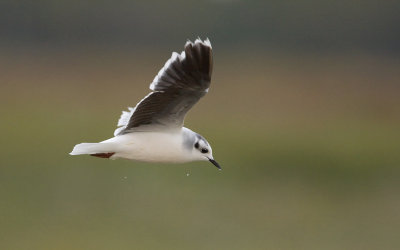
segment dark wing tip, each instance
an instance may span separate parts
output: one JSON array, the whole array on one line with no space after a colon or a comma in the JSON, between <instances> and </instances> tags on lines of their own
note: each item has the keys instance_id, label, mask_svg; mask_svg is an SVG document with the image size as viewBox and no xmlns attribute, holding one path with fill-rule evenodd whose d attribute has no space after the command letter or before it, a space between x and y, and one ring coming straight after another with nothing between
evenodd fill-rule
<instances>
[{"instance_id":1,"label":"dark wing tip","mask_svg":"<svg viewBox=\"0 0 400 250\"><path fill-rule=\"evenodd\" d=\"M209 39L204 40L196 39L195 42L187 41L184 47L184 51L180 54L174 52L170 58L154 79L149 88L154 91L164 91L170 88L186 89L196 91L204 91L209 88L211 77L213 64L212 55L212 48Z\"/></svg>"},{"instance_id":2,"label":"dark wing tip","mask_svg":"<svg viewBox=\"0 0 400 250\"><path fill-rule=\"evenodd\" d=\"M208 38L203 41L199 38L194 41L196 42L187 41L184 48L185 54L187 60L187 64L191 66L193 71L198 74L197 77L200 77L202 81L210 82L211 78L213 64L212 51L212 47L210 42Z\"/></svg>"}]
</instances>

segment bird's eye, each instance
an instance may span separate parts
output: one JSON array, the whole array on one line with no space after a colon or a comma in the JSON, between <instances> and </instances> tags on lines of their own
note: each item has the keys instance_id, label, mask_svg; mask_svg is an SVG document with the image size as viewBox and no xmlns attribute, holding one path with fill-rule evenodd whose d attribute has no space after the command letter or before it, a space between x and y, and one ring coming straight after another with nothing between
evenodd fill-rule
<instances>
[{"instance_id":1,"label":"bird's eye","mask_svg":"<svg viewBox=\"0 0 400 250\"><path fill-rule=\"evenodd\" d=\"M208 149L203 148L202 150L201 148L201 152L204 153L208 153Z\"/></svg>"},{"instance_id":2,"label":"bird's eye","mask_svg":"<svg viewBox=\"0 0 400 250\"><path fill-rule=\"evenodd\" d=\"M194 146L197 150L199 147L199 143L197 141Z\"/></svg>"}]
</instances>

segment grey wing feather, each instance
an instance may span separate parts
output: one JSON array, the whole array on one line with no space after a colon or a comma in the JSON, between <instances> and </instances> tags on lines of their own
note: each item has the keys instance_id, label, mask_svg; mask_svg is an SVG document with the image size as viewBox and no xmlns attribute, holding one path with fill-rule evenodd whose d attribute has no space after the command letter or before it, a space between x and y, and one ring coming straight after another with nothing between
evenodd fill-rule
<instances>
[{"instance_id":1,"label":"grey wing feather","mask_svg":"<svg viewBox=\"0 0 400 250\"><path fill-rule=\"evenodd\" d=\"M202 42L200 40L196 40L194 44L190 42L186 43L184 51L180 54L174 52L171 57L155 78L149 88L154 91L162 91L171 88L191 89L192 90L199 91L208 89L210 84L213 64L212 59L212 49L209 40Z\"/></svg>"},{"instance_id":2,"label":"grey wing feather","mask_svg":"<svg viewBox=\"0 0 400 250\"><path fill-rule=\"evenodd\" d=\"M200 98L206 94L210 85L213 61L212 60L212 49L209 40L202 41L198 39L194 43L187 42L184 50L181 54L173 53L171 58L167 62L154 79L150 86L153 91L140 102L137 105L130 113L126 112L121 117L122 122L118 124L121 127L116 130L114 134L123 134L139 130L153 130L169 128L178 128L183 126L184 118L186 114L190 109ZM126 115L130 115L129 121Z\"/></svg>"}]
</instances>

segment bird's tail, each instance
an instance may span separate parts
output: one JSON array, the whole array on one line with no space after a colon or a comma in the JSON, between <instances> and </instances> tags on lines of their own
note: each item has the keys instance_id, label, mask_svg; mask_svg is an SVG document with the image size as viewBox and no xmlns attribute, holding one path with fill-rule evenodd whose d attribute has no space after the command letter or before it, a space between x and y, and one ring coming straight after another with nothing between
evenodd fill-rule
<instances>
[{"instance_id":1,"label":"bird's tail","mask_svg":"<svg viewBox=\"0 0 400 250\"><path fill-rule=\"evenodd\" d=\"M75 146L70 154L71 155L78 155L87 154L103 158L109 158L113 155L114 155L116 151L116 147L114 143L82 143L75 145Z\"/></svg>"}]
</instances>

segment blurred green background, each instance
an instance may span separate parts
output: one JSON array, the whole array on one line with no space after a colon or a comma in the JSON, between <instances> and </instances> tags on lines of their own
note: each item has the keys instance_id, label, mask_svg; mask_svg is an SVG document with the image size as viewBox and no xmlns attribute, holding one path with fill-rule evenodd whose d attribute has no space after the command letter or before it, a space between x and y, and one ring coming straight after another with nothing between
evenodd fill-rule
<instances>
[{"instance_id":1,"label":"blurred green background","mask_svg":"<svg viewBox=\"0 0 400 250\"><path fill-rule=\"evenodd\" d=\"M0 165L0 249L400 249L400 84L400 3L396 1L232 1L228 0L200 1L7 1L0 2ZM214 51L214 71L211 90L190 112L186 120L186 126L204 135L212 144L215 157L223 167L223 172L205 162L177 165L146 164L121 160L113 161L84 156L72 157L68 155L75 143L100 141L112 136L121 111L135 104L149 92L148 85L173 51L181 51L186 39L210 37Z\"/></svg>"}]
</instances>

